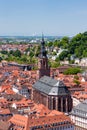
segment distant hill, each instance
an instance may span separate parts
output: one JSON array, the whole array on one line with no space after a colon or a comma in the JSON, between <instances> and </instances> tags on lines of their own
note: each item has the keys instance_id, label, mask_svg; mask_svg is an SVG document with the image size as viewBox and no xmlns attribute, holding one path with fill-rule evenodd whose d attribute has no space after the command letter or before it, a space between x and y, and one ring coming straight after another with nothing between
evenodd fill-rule
<instances>
[{"instance_id":1,"label":"distant hill","mask_svg":"<svg viewBox=\"0 0 87 130\"><path fill-rule=\"evenodd\" d=\"M0 36L0 39L6 40L7 38L7 40L11 39L12 41L12 39L21 40L30 40L41 39L43 37L41 36ZM44 38L48 40L60 39L64 36L44 36Z\"/></svg>"}]
</instances>

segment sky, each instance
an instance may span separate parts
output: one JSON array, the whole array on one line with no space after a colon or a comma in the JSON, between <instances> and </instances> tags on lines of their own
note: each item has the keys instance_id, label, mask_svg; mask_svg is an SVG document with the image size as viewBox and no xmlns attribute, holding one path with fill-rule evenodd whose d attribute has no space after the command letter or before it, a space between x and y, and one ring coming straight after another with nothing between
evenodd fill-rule
<instances>
[{"instance_id":1,"label":"sky","mask_svg":"<svg viewBox=\"0 0 87 130\"><path fill-rule=\"evenodd\" d=\"M19 36L23 35L24 36L41 35L43 31L44 35L59 36L72 36L78 34L76 33L81 33L87 31L87 0L0 0L0 34L1 36L6 35L14 36Z\"/></svg>"}]
</instances>

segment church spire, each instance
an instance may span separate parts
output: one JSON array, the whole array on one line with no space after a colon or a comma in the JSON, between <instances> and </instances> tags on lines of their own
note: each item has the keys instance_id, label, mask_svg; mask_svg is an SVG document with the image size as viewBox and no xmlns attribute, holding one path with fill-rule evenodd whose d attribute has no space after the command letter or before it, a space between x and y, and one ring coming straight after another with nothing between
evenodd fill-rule
<instances>
[{"instance_id":1,"label":"church spire","mask_svg":"<svg viewBox=\"0 0 87 130\"><path fill-rule=\"evenodd\" d=\"M48 76L50 76L50 68L48 64L48 60L45 48L45 43L43 33L42 35L41 48L40 54L38 58L38 62L39 74L38 73L39 78L40 78L45 75Z\"/></svg>"},{"instance_id":2,"label":"church spire","mask_svg":"<svg viewBox=\"0 0 87 130\"><path fill-rule=\"evenodd\" d=\"M47 57L45 47L44 35L42 33L42 37L41 46L41 52L40 56L43 57Z\"/></svg>"},{"instance_id":3,"label":"church spire","mask_svg":"<svg viewBox=\"0 0 87 130\"><path fill-rule=\"evenodd\" d=\"M44 46L45 45L44 36L42 32L42 38L41 45Z\"/></svg>"}]
</instances>

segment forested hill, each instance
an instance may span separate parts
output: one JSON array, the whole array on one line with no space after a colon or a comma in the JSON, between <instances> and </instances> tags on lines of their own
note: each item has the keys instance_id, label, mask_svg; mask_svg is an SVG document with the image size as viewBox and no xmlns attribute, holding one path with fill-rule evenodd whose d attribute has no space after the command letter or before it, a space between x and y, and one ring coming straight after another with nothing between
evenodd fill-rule
<instances>
[{"instance_id":1,"label":"forested hill","mask_svg":"<svg viewBox=\"0 0 87 130\"><path fill-rule=\"evenodd\" d=\"M60 41L55 41L54 45L55 45L62 48L62 49L66 49L59 55L59 60L64 60L65 58L70 59L71 55L73 55L78 58L80 58L87 57L87 32L83 32L85 33L80 33L75 36L72 38L71 39L67 37L63 37Z\"/></svg>"},{"instance_id":2,"label":"forested hill","mask_svg":"<svg viewBox=\"0 0 87 130\"><path fill-rule=\"evenodd\" d=\"M87 32L83 32L85 33L80 34L82 33L78 34L72 38L68 47L68 50L70 54L75 54L77 58L78 57L80 58L84 57L87 57Z\"/></svg>"}]
</instances>

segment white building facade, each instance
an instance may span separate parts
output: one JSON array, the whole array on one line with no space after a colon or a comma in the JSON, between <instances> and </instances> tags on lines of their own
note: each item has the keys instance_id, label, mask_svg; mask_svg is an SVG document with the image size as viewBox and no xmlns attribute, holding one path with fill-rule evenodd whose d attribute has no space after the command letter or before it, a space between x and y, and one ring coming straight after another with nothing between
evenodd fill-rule
<instances>
[{"instance_id":1,"label":"white building facade","mask_svg":"<svg viewBox=\"0 0 87 130\"><path fill-rule=\"evenodd\" d=\"M70 116L72 121L73 121L74 124L75 122L75 125L83 128L87 129L87 100L85 100L85 101L79 104L75 107L73 109Z\"/></svg>"}]
</instances>

